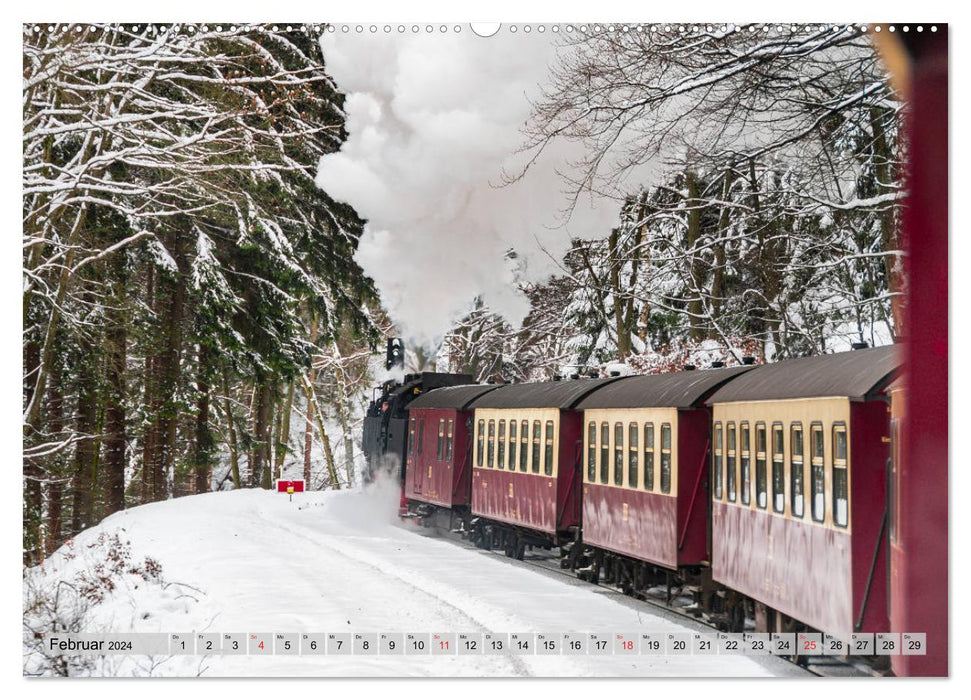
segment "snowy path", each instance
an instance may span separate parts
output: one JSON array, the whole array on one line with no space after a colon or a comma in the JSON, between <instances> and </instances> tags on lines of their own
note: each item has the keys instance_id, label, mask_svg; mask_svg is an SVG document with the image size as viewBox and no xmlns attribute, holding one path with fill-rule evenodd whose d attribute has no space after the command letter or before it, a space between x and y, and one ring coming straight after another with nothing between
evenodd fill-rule
<instances>
[{"instance_id":1,"label":"snowy path","mask_svg":"<svg viewBox=\"0 0 971 700\"><path fill-rule=\"evenodd\" d=\"M395 494L357 492L296 494L291 504L285 496L257 489L184 498L141 507L117 514L77 538L76 548L102 531L124 530L136 557L151 556L162 563L165 580L191 585L202 592L197 603L177 604L118 596L108 626L118 631L202 632L578 632L698 631L619 600L612 594L510 562L500 557L411 531L394 523ZM796 669L775 659L760 662L745 657L531 656L322 656L284 657L225 656L172 658L158 673L242 676L336 675L557 676L752 676L797 673ZM45 565L57 569L57 555Z\"/></svg>"}]
</instances>

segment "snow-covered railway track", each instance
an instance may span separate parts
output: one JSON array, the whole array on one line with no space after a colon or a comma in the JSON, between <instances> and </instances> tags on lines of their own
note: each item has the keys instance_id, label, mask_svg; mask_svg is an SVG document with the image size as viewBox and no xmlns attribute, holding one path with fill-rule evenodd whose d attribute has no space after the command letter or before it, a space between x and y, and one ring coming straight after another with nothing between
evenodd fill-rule
<instances>
[{"instance_id":1,"label":"snow-covered railway track","mask_svg":"<svg viewBox=\"0 0 971 700\"><path fill-rule=\"evenodd\" d=\"M715 624L707 620L689 607L693 603L688 597L676 593L668 604L666 595L654 595L650 593L633 596L626 593L618 587L604 582L592 582L581 579L573 572L561 568L559 558L542 550L528 549L523 559L510 558L498 550L482 550L506 561L513 566L522 566L537 569L558 578L564 578L576 586L595 588L616 596L616 601L636 608L639 603L650 607L653 614L658 613L701 631L709 631L718 628ZM765 657L770 664L780 663L796 667L812 675L823 677L851 677L882 676L886 674L875 669L861 659L838 657L799 657L773 656ZM445 539L466 549L477 550L461 533L434 525L417 527L406 526L406 529L428 536Z\"/></svg>"}]
</instances>

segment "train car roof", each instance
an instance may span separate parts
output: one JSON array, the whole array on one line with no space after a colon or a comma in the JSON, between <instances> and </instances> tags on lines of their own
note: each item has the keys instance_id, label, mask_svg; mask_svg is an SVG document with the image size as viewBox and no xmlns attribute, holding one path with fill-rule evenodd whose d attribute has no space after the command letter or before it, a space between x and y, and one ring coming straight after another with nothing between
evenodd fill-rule
<instances>
[{"instance_id":1,"label":"train car roof","mask_svg":"<svg viewBox=\"0 0 971 700\"><path fill-rule=\"evenodd\" d=\"M657 407L688 408L697 406L715 390L738 375L753 369L752 365L726 368L675 372L651 375L627 376L617 382L599 389L586 397L578 405L578 409L651 408Z\"/></svg>"},{"instance_id":2,"label":"train car roof","mask_svg":"<svg viewBox=\"0 0 971 700\"><path fill-rule=\"evenodd\" d=\"M846 397L852 400L864 400L883 390L895 376L901 362L894 345L812 357L791 359L760 366L728 383L713 394L707 402L710 405L719 403L822 397Z\"/></svg>"},{"instance_id":3,"label":"train car roof","mask_svg":"<svg viewBox=\"0 0 971 700\"><path fill-rule=\"evenodd\" d=\"M470 403L482 395L499 388L502 385L495 385L469 384L435 389L420 395L409 404L409 408L429 408L444 409L467 410Z\"/></svg>"},{"instance_id":4,"label":"train car roof","mask_svg":"<svg viewBox=\"0 0 971 700\"><path fill-rule=\"evenodd\" d=\"M595 379L580 379L500 385L496 390L488 393L473 401L471 408L514 408L545 408L570 409L594 390L621 379L618 377Z\"/></svg>"}]
</instances>

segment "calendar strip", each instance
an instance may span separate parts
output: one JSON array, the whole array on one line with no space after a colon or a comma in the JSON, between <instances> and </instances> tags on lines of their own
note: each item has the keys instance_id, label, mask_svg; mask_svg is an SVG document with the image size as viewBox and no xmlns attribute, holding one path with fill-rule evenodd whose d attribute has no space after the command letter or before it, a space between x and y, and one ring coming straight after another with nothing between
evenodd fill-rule
<instances>
[{"instance_id":1,"label":"calendar strip","mask_svg":"<svg viewBox=\"0 0 971 700\"><path fill-rule=\"evenodd\" d=\"M646 632L584 633L485 632L341 633L252 632L200 633L166 633L57 634L45 636L45 646L51 654L88 656L125 655L371 656L443 656L486 655L683 656L738 655L753 656L885 656L926 654L926 633L856 633L845 636L814 633L734 633Z\"/></svg>"}]
</instances>

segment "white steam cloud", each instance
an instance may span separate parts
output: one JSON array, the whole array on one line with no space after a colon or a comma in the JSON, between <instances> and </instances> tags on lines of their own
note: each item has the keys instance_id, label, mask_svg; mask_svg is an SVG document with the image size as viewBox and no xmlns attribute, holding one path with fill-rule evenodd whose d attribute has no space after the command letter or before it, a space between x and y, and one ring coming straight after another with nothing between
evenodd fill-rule
<instances>
[{"instance_id":1,"label":"white steam cloud","mask_svg":"<svg viewBox=\"0 0 971 700\"><path fill-rule=\"evenodd\" d=\"M466 29L460 33L425 35L325 35L322 44L328 70L346 96L348 140L338 152L322 157L316 183L333 197L351 204L368 222L355 259L374 280L393 319L407 338L425 345L437 342L477 294L514 324L522 321L529 304L516 288L518 280L541 281L554 272L573 235L596 237L605 235L617 219L619 201L603 198L581 200L564 223L569 200L562 172L578 155L579 144L558 143L549 148L520 181L503 186L503 173L519 173L522 163L523 128L557 51L549 36L514 34L504 31L490 38L479 38Z\"/></svg>"}]
</instances>

